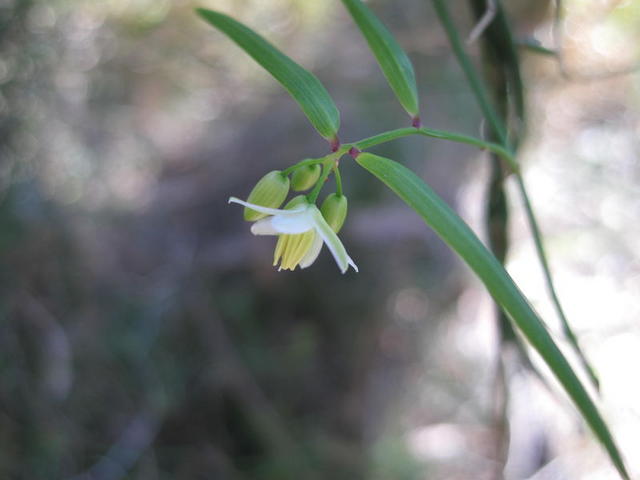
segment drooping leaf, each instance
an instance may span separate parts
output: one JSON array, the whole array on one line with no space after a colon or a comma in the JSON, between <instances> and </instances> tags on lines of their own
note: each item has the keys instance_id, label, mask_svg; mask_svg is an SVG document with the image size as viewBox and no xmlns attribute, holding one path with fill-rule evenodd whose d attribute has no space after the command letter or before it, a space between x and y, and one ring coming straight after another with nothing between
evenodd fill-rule
<instances>
[{"instance_id":1,"label":"drooping leaf","mask_svg":"<svg viewBox=\"0 0 640 480\"><path fill-rule=\"evenodd\" d=\"M322 136L330 141L335 140L340 123L340 117L338 109L325 88L315 76L280 51L265 39L246 26L228 16L221 13L203 8L198 8L197 12L203 19L224 33L270 73L275 79L279 81L297 102L312 124Z\"/></svg>"},{"instance_id":2,"label":"drooping leaf","mask_svg":"<svg viewBox=\"0 0 640 480\"><path fill-rule=\"evenodd\" d=\"M407 55L390 32L375 15L372 11L359 0L342 0L344 4L364 36L379 64L384 75L399 101L406 111L414 118L419 115L419 103L414 70L411 62Z\"/></svg>"},{"instance_id":3,"label":"drooping leaf","mask_svg":"<svg viewBox=\"0 0 640 480\"><path fill-rule=\"evenodd\" d=\"M526 339L540 355L573 401L584 418L608 453L613 463L623 478L629 478L619 451L607 426L594 403L563 354L559 349L540 319L499 261L495 258L466 224L440 197L413 172L394 161L368 153L361 153L356 159L358 163L384 183L421 216L424 220L471 268L482 281L495 300L520 330Z\"/></svg>"}]
</instances>

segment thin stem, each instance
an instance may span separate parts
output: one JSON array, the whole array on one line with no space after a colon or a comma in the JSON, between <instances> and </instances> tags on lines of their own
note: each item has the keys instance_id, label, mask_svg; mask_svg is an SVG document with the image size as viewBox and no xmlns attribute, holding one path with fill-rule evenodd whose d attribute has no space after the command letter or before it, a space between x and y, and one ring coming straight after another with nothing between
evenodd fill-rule
<instances>
[{"instance_id":1,"label":"thin stem","mask_svg":"<svg viewBox=\"0 0 640 480\"><path fill-rule=\"evenodd\" d=\"M556 50L543 46L539 41L535 39L529 38L517 41L516 46L520 48L524 49L532 53L543 55L551 57L555 57L559 54Z\"/></svg>"},{"instance_id":2,"label":"thin stem","mask_svg":"<svg viewBox=\"0 0 640 480\"><path fill-rule=\"evenodd\" d=\"M524 182L522 175L516 174L517 185L524 203L526 214L528 218L533 237L537 255L542 268L548 294L551 299L561 323L564 335L571 345L583 366L597 390L599 390L599 378L585 356L570 325L562 307L554 285L542 239L542 235L533 210Z\"/></svg>"},{"instance_id":3,"label":"thin stem","mask_svg":"<svg viewBox=\"0 0 640 480\"><path fill-rule=\"evenodd\" d=\"M506 161L512 170L518 171L518 167L513 154L509 149L495 143L489 142L473 137L461 134L426 128L417 128L408 127L389 131L349 144L361 150L362 150L400 138L412 135L420 135L433 138L437 138L470 145L496 153Z\"/></svg>"},{"instance_id":4,"label":"thin stem","mask_svg":"<svg viewBox=\"0 0 640 480\"><path fill-rule=\"evenodd\" d=\"M323 169L320 177L316 183L313 189L307 196L307 201L310 203L315 203L321 190L335 165L336 158L338 158L344 153L339 153L344 147L337 152L333 154L328 155L326 159L323 162Z\"/></svg>"},{"instance_id":5,"label":"thin stem","mask_svg":"<svg viewBox=\"0 0 640 480\"><path fill-rule=\"evenodd\" d=\"M502 0L495 0L498 7L498 12L496 18L496 28L499 32L505 46L504 53L504 67L510 82L509 91L505 94L511 96L516 118L523 125L517 125L515 144L519 142L519 138L524 132L520 131L524 125L526 118L524 95L524 86L521 75L519 53L511 26L506 16ZM511 128L512 132L515 129Z\"/></svg>"},{"instance_id":6,"label":"thin stem","mask_svg":"<svg viewBox=\"0 0 640 480\"><path fill-rule=\"evenodd\" d=\"M341 176L337 163L335 163L333 167L334 178L336 183L336 192L339 196L343 196L343 192Z\"/></svg>"},{"instance_id":7,"label":"thin stem","mask_svg":"<svg viewBox=\"0 0 640 480\"><path fill-rule=\"evenodd\" d=\"M445 30L457 59L467 78L469 84L478 101L480 108L495 134L503 145L508 146L509 144L506 128L502 120L496 112L484 85L465 50L459 35L451 17L445 0L433 0L433 4L436 11Z\"/></svg>"},{"instance_id":8,"label":"thin stem","mask_svg":"<svg viewBox=\"0 0 640 480\"><path fill-rule=\"evenodd\" d=\"M489 26L496 16L497 10L496 0L486 0L486 8L485 12L472 30L467 39L467 44L470 45L476 41L484 32L488 26Z\"/></svg>"}]
</instances>

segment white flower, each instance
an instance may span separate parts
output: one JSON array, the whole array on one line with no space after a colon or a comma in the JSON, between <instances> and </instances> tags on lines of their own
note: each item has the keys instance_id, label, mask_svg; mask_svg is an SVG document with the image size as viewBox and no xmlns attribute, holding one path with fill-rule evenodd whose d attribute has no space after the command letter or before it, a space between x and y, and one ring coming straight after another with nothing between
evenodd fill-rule
<instances>
[{"instance_id":1,"label":"white flower","mask_svg":"<svg viewBox=\"0 0 640 480\"><path fill-rule=\"evenodd\" d=\"M280 262L280 269L294 270L298 265L302 268L306 268L313 264L321 250L323 243L327 245L342 273L345 273L350 264L357 273L358 268L348 255L345 248L335 232L327 223L318 208L314 205L303 201L287 209L281 209L269 208L243 201L231 196L228 203L235 203L243 205L268 216L255 222L250 229L254 235L280 235L274 254L274 266Z\"/></svg>"}]
</instances>

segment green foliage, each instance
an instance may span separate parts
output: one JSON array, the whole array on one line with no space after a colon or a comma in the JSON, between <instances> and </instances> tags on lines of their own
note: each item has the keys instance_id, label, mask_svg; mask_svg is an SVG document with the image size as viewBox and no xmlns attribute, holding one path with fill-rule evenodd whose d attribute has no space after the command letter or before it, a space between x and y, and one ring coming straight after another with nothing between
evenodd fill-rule
<instances>
[{"instance_id":1,"label":"green foliage","mask_svg":"<svg viewBox=\"0 0 640 480\"><path fill-rule=\"evenodd\" d=\"M372 11L359 0L341 0L358 26L377 60L384 75L399 101L408 114L415 118L419 115L419 103L414 70L411 61L393 36Z\"/></svg>"},{"instance_id":2,"label":"green foliage","mask_svg":"<svg viewBox=\"0 0 640 480\"><path fill-rule=\"evenodd\" d=\"M226 15L210 10L201 8L196 11L204 20L224 33L278 80L298 103L310 122L323 137L330 141L334 141L340 125L340 117L339 112L333 101L324 87L316 77L277 49L273 45L249 28Z\"/></svg>"},{"instance_id":3,"label":"green foliage","mask_svg":"<svg viewBox=\"0 0 640 480\"><path fill-rule=\"evenodd\" d=\"M606 424L595 405L570 365L555 343L542 322L498 260L484 246L473 232L439 196L415 174L405 167L391 160L368 153L362 153L356 159L358 163L384 183L421 216L424 220L467 264L477 274L493 297L518 327L528 341L538 352L575 403L585 419L608 452L617 469L624 478L628 477L622 458Z\"/></svg>"},{"instance_id":4,"label":"green foliage","mask_svg":"<svg viewBox=\"0 0 640 480\"><path fill-rule=\"evenodd\" d=\"M414 120L414 128L392 130L342 147L337 142L338 116L337 109L318 80L245 26L222 14L202 9L197 10L204 19L228 35L287 88L320 133L331 141L334 153L320 159L309 159L286 169L285 173L302 168L314 168L314 187L306 199L314 204L324 184L333 171L336 180L338 195L342 197L342 184L338 168L340 157L348 152L365 168L388 186L421 216L454 251L459 254L478 276L496 301L541 356L574 402L609 454L612 461L622 476L628 478L622 459L608 428L591 398L539 318L499 261L480 241L464 222L414 173L393 161L360 150L404 136L416 134L474 145L491 151L504 160L520 181L522 196L528 201L507 129L506 109L494 106L487 87L463 48L459 34L451 19L446 2L434 0L434 6L475 96L498 144L454 133L421 128L415 75L409 58L379 19L359 0L342 0L345 6L362 32L397 98ZM518 117L524 117L522 85L512 37L501 7L498 13L503 34L499 36L511 53L507 61L511 73L507 81L515 84L514 101ZM540 238L532 211L528 207L527 212L538 246ZM544 251L539 246L538 251L545 273L549 277ZM553 286L549 280L552 301L560 309ZM323 172L316 177L320 162ZM575 337L569 337L577 348Z\"/></svg>"}]
</instances>

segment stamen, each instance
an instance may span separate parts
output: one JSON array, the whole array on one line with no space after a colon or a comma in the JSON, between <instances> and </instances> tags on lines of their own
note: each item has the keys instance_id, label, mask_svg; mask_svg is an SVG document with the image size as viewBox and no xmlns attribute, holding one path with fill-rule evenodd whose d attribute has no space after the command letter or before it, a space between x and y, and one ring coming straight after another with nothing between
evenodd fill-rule
<instances>
[{"instance_id":1,"label":"stamen","mask_svg":"<svg viewBox=\"0 0 640 480\"><path fill-rule=\"evenodd\" d=\"M301 235L300 236L299 242L292 254L293 258L293 262L292 269L296 268L306 253L309 249L313 241L313 238L315 234L312 230Z\"/></svg>"},{"instance_id":2,"label":"stamen","mask_svg":"<svg viewBox=\"0 0 640 480\"><path fill-rule=\"evenodd\" d=\"M281 262L281 267L286 270L293 270L295 267L294 258L293 254L299 245L302 234L297 234L293 235L287 235L290 237L283 254L283 258Z\"/></svg>"},{"instance_id":3,"label":"stamen","mask_svg":"<svg viewBox=\"0 0 640 480\"><path fill-rule=\"evenodd\" d=\"M288 235L281 235L276 247L276 251L274 255L274 267L281 259L279 269L290 270L294 270L299 264L313 243L315 235L315 231L310 231L302 234Z\"/></svg>"},{"instance_id":4,"label":"stamen","mask_svg":"<svg viewBox=\"0 0 640 480\"><path fill-rule=\"evenodd\" d=\"M281 258L289 242L289 237L292 235L280 235L274 252L274 257L273 266L276 266Z\"/></svg>"}]
</instances>

